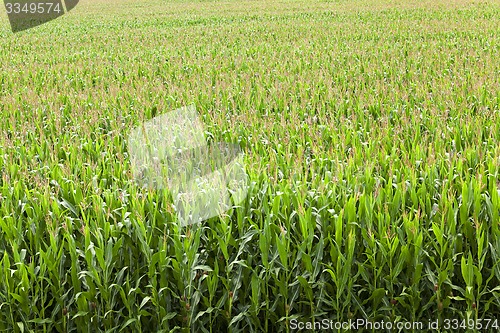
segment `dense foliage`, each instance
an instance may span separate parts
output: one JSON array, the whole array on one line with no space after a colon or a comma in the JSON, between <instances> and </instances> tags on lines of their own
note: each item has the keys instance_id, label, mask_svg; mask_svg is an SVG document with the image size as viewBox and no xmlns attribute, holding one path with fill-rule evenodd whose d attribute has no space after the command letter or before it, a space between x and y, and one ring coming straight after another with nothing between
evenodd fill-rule
<instances>
[{"instance_id":1,"label":"dense foliage","mask_svg":"<svg viewBox=\"0 0 500 333\"><path fill-rule=\"evenodd\" d=\"M16 34L9 33L7 17L2 16L0 27L0 209L0 331L7 332L293 332L292 321L342 321L363 318L375 321L404 322L452 319L500 319L500 84L500 6L499 2L445 1L239 1L221 2L113 1L85 1L67 15L39 27ZM168 192L139 188L131 177L127 149L128 130L157 115L194 102L206 126L208 141L237 142L246 153L247 170L251 182L246 201L223 216L183 228L178 227Z\"/></svg>"}]
</instances>

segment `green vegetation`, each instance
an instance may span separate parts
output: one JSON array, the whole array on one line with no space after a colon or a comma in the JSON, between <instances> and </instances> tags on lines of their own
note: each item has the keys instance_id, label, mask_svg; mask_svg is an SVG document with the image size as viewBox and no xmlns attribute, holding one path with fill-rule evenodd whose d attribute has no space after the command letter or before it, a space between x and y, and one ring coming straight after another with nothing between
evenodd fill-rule
<instances>
[{"instance_id":1,"label":"green vegetation","mask_svg":"<svg viewBox=\"0 0 500 333\"><path fill-rule=\"evenodd\" d=\"M269 1L192 2L88 0L53 22L16 34L10 33L6 14L0 17L0 232L0 331L14 332L291 332L290 320L312 321L366 318L375 321L420 321L452 319L500 319L500 3L496 1ZM247 171L251 182L247 201L218 218L184 228L178 227L168 192L140 189L132 180L126 142L129 130L156 115L194 103L206 125L208 141L237 142L246 152Z\"/></svg>"}]
</instances>

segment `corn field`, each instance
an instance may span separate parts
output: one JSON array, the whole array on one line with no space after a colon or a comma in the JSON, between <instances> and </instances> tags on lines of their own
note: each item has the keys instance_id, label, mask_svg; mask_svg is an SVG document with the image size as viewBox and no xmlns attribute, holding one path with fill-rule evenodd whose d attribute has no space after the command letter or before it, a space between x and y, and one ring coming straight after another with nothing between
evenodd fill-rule
<instances>
[{"instance_id":1,"label":"corn field","mask_svg":"<svg viewBox=\"0 0 500 333\"><path fill-rule=\"evenodd\" d=\"M500 285L500 1L319 0L247 1L82 0L70 13L32 29L12 34L6 14L0 14L0 332L316 332L325 319L335 322L363 319L372 322L440 322L437 332L498 332L500 322ZM195 105L204 125L208 144L223 141L238 145L243 152L249 181L246 199L217 217L186 226L179 225L169 190L140 187L131 176L127 137L131 129L155 117L186 105ZM418 328L388 329L339 327L330 332L421 332ZM453 319L460 325L446 326Z\"/></svg>"}]
</instances>

